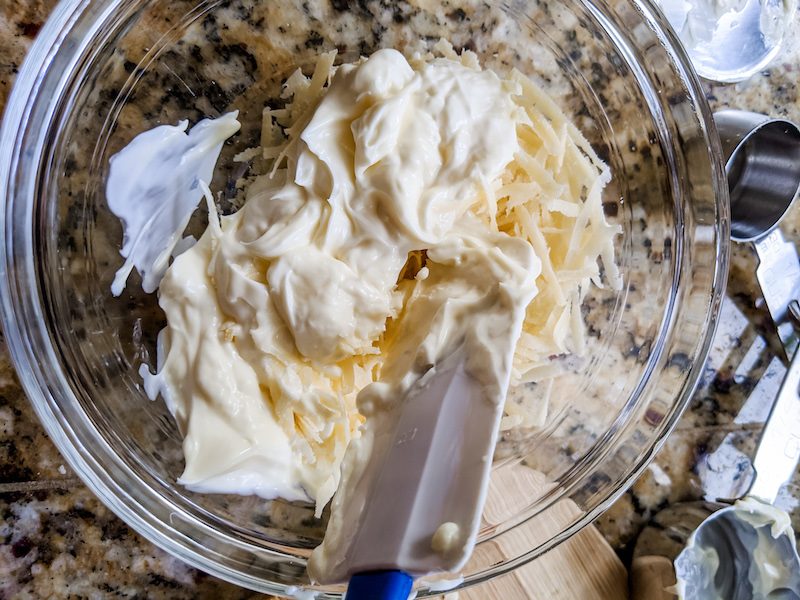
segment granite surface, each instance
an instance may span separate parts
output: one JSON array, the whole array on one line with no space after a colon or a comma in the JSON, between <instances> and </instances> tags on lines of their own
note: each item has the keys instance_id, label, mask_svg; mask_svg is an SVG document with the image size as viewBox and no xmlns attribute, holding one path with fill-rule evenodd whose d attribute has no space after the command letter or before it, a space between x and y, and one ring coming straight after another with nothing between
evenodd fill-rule
<instances>
[{"instance_id":1,"label":"granite surface","mask_svg":"<svg viewBox=\"0 0 800 600\"><path fill-rule=\"evenodd\" d=\"M49 440L23 392L4 343L0 341L0 598L266 598L197 571L153 546L119 520L77 478ZM629 560L637 534L654 513L673 503L696 499L734 496L750 475L750 459L786 366L753 273L757 260L751 245L737 244L733 247L730 276L718 336L694 398L679 424L647 470L595 524L625 561ZM790 38L779 57L763 72L740 84L705 86L713 110L726 107L747 109L800 121L800 40ZM4 107L14 77L33 39L56 2L52 0L0 4L0 112ZM800 523L800 476L782 489L777 505L791 512L796 529ZM800 243L800 207L794 207L781 227L788 240Z\"/></svg>"}]
</instances>

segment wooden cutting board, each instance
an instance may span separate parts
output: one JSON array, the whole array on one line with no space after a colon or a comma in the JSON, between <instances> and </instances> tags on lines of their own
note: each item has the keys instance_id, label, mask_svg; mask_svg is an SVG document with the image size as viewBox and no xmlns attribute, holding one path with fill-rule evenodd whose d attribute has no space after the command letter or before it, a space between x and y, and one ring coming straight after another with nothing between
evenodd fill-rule
<instances>
[{"instance_id":1,"label":"wooden cutting board","mask_svg":"<svg viewBox=\"0 0 800 600\"><path fill-rule=\"evenodd\" d=\"M459 592L457 600L628 600L628 573L615 552L594 526L589 526L549 552L528 564L490 582ZM474 559L492 562L519 555L559 531L582 512L572 500L561 500L543 515L538 516L477 547ZM484 519L488 525L502 521L515 507L508 506L509 498L519 497L521 491L528 492L534 488L545 490L547 486L542 475L529 467L518 466L500 469L492 475L492 482L484 512Z\"/></svg>"},{"instance_id":2,"label":"wooden cutting board","mask_svg":"<svg viewBox=\"0 0 800 600\"><path fill-rule=\"evenodd\" d=\"M628 600L628 578L626 570L614 551L594 526L589 526L564 543L532 562L490 582L459 592L457 600L524 600Z\"/></svg>"}]
</instances>

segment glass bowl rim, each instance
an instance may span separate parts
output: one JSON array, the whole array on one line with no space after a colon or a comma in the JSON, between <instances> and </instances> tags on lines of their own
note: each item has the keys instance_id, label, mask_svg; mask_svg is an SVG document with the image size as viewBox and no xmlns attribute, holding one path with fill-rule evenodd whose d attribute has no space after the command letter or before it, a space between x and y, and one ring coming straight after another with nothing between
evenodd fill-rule
<instances>
[{"instance_id":1,"label":"glass bowl rim","mask_svg":"<svg viewBox=\"0 0 800 600\"><path fill-rule=\"evenodd\" d=\"M9 268L19 233L8 216L9 201L18 201L17 181L29 200L34 197L36 169L31 173L17 172L16 168L22 161L19 150L23 136L28 132L33 101L38 100L43 78L62 49L61 44L87 10L95 13L89 29L83 32L82 41L90 40L114 12L124 6L124 0L62 0L50 16L25 59L10 96L0 131L0 177L3 225L0 229L0 309L10 352L23 386L39 418L60 452L101 501L145 538L189 564L234 583L267 593L286 594L286 587L246 574L203 553L201 545L161 520L147 519L142 506L128 503L129 493L114 481L97 476L104 469L90 453L82 450L79 433L61 416L54 393L43 384L42 364L54 364L56 358L50 346L50 356L35 355L26 329L17 318L20 296L14 270ZM673 31L651 0L631 0L666 50L697 110L699 123L708 145L716 204L716 269L710 297L705 307L706 335L696 346L698 362L705 363L718 323L719 309L726 285L730 249L727 186L720 144L704 92L687 56ZM539 549L485 570L468 582L469 587L512 570L532 560L578 531L593 520L621 496L645 468L674 427L692 396L701 372L700 364L694 364L680 397L654 437L649 452L632 465L623 485L576 520L556 538ZM604 0L579 0L597 17L608 18L595 4ZM27 309L42 325L44 318L40 304L32 301ZM191 525L214 536L214 529L186 515ZM33 260L27 259L23 274L35 280ZM59 393L68 390L66 378L59 373ZM73 59L82 53L83 45L69 49ZM104 451L113 459L115 452L108 446ZM322 593L319 598L336 597Z\"/></svg>"}]
</instances>

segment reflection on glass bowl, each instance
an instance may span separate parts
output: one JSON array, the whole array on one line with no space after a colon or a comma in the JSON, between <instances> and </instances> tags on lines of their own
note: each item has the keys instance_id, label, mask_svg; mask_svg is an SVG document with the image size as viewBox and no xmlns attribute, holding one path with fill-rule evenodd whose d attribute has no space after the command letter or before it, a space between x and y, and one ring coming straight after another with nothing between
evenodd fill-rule
<instances>
[{"instance_id":1,"label":"reflection on glass bowl","mask_svg":"<svg viewBox=\"0 0 800 600\"><path fill-rule=\"evenodd\" d=\"M565 362L566 373L555 381L545 427L510 430L501 437L478 546L464 573L464 587L496 576L529 561L580 529L614 500L639 473L676 422L691 395L714 333L728 262L728 201L718 142L702 92L674 38L647 0L559 0L538 4L522 2L270 2L63 1L43 30L21 71L3 123L0 168L5 200L0 284L4 329L21 379L48 432L71 465L110 508L153 542L199 568L241 585L266 592L285 593L289 586L308 585L304 562L323 534L325 521L314 519L311 504L247 497L195 494L175 483L183 468L180 434L164 403L147 400L137 370L142 362L154 367L156 334L165 324L155 294L144 294L134 280L118 299L109 290L120 264L121 226L108 209L103 191L110 157L146 128L187 118L192 123L238 108L243 130L224 148L211 188L222 191L218 208L229 213L235 204L237 182L248 166L232 161L235 153L258 143L263 105L280 103L281 84L296 67L311 69L319 53L335 48L342 63L382 47L429 48L442 37L476 52L484 66L503 74L515 66L548 92L610 166L613 178L603 197L606 217L624 228L617 251L624 289L594 289L583 306L590 337L585 355ZM199 233L205 224L199 210L189 227ZM322 597L339 597L342 589L330 587ZM535 385L513 392L536 395Z\"/></svg>"}]
</instances>

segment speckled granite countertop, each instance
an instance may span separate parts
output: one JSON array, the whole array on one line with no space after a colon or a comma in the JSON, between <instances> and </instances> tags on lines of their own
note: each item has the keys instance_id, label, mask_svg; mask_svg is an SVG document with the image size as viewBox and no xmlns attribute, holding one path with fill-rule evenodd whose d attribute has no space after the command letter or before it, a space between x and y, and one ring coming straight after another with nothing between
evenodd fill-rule
<instances>
[{"instance_id":1,"label":"speckled granite countertop","mask_svg":"<svg viewBox=\"0 0 800 600\"><path fill-rule=\"evenodd\" d=\"M154 547L116 518L75 476L49 440L22 391L4 343L0 342L0 598L266 598L203 574ZM737 484L745 480L758 437L787 365L780 359L779 345L754 278L755 252L750 245L734 245L727 296L723 305L720 329L709 361L691 405L656 459L630 490L595 523L625 561L629 559L634 539L644 523L658 510L676 502L712 496L734 496ZM770 68L741 84L705 86L713 110L725 107L753 110L800 121L800 40L794 37ZM36 33L54 6L55 0L24 0L18 3L6 2L0 6L0 107L2 111L18 68ZM791 512L796 529L800 523L800 477L796 476L781 492L777 505ZM800 244L800 206L795 206L782 227L787 239Z\"/></svg>"}]
</instances>

